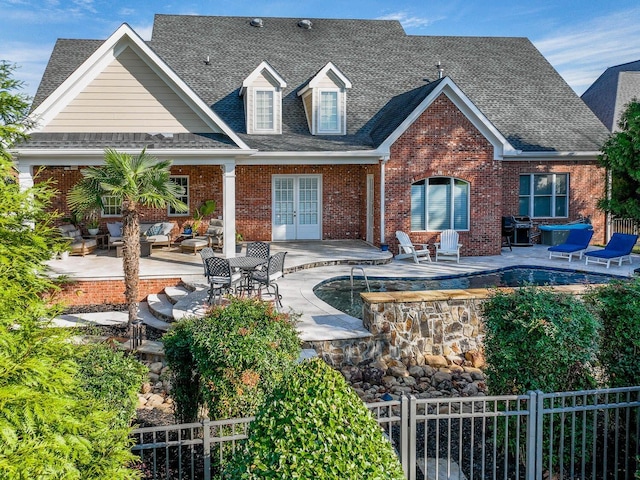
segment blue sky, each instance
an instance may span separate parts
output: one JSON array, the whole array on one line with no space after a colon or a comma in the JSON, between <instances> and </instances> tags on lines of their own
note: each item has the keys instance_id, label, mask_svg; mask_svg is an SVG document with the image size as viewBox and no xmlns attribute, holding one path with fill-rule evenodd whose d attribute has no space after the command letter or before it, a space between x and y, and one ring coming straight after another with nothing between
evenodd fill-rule
<instances>
[{"instance_id":1,"label":"blue sky","mask_svg":"<svg viewBox=\"0 0 640 480\"><path fill-rule=\"evenodd\" d=\"M152 0L0 0L0 12L3 26L0 30L0 58L21 66L14 76L26 82L25 92L34 95L54 44L57 38L105 39L125 21L145 39L150 39L154 14L191 14L260 17L398 19L409 34L424 35L501 36L523 36L529 38L579 95L608 67L640 59L640 6L636 0L616 0L609 2L591 0L485 1L463 0L434 1L428 0L352 0L348 1L328 0L289 1L285 0L204 0L200 1Z\"/></svg>"}]
</instances>

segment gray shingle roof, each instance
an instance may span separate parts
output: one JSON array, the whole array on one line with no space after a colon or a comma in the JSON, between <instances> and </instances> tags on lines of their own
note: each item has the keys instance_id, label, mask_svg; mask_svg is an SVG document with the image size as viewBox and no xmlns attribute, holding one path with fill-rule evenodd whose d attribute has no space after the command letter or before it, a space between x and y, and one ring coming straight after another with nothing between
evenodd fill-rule
<instances>
[{"instance_id":1,"label":"gray shingle roof","mask_svg":"<svg viewBox=\"0 0 640 480\"><path fill-rule=\"evenodd\" d=\"M637 78L626 78L620 74L626 72L640 72L640 60L633 62L627 63L607 68L603 73L582 95L583 100L604 124L609 130L613 130L619 119L620 112L624 109L624 104L634 97L640 97L640 83Z\"/></svg>"},{"instance_id":2,"label":"gray shingle roof","mask_svg":"<svg viewBox=\"0 0 640 480\"><path fill-rule=\"evenodd\" d=\"M225 135L219 134L202 134L182 133L166 136L162 134L134 133L33 133L24 145L17 145L21 148L48 149L66 149L75 148L98 149L112 148L121 149L140 149L144 148L151 149L230 149L238 147Z\"/></svg>"},{"instance_id":3,"label":"gray shingle roof","mask_svg":"<svg viewBox=\"0 0 640 480\"><path fill-rule=\"evenodd\" d=\"M597 151L606 136L606 129L533 45L525 38L419 36L406 35L399 22L382 20L354 20L312 19L312 29L297 27L298 18L264 18L264 28L250 27L251 18L156 15L150 47L251 147L267 151L291 150L314 151L363 150L377 147L384 139L428 93L437 77L436 63L440 60L447 74L515 148L525 151ZM315 73L331 60L352 83L353 87L347 91L347 136L312 136L309 132L301 100L296 94ZM242 82L262 61L266 61L288 82L283 94L283 135L259 136L246 135L243 100L238 95ZM65 58L63 51L72 48L64 42L57 44L35 100L39 102L74 69L71 65L57 66L58 62L79 64ZM89 50L86 41L78 41L78 50L72 60ZM208 55L211 65L204 65Z\"/></svg>"}]
</instances>

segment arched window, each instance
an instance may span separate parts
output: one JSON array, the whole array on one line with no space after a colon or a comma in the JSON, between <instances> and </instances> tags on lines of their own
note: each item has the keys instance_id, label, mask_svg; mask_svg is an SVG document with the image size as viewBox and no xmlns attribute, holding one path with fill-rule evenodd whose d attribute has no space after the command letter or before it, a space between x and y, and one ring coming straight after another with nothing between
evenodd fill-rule
<instances>
[{"instance_id":1,"label":"arched window","mask_svg":"<svg viewBox=\"0 0 640 480\"><path fill-rule=\"evenodd\" d=\"M469 230L469 183L452 177L432 177L414 183L411 187L411 230L441 231L446 229Z\"/></svg>"}]
</instances>

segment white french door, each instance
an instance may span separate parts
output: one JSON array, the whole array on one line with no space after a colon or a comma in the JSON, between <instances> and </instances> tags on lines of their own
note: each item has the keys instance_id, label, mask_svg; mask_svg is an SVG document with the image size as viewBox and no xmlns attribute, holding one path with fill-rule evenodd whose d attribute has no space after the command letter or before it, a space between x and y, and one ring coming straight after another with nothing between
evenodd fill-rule
<instances>
[{"instance_id":1,"label":"white french door","mask_svg":"<svg viewBox=\"0 0 640 480\"><path fill-rule=\"evenodd\" d=\"M321 175L279 175L272 178L272 190L273 194L272 203L273 218L272 223L272 237L274 241L297 240L316 240L321 239Z\"/></svg>"}]
</instances>

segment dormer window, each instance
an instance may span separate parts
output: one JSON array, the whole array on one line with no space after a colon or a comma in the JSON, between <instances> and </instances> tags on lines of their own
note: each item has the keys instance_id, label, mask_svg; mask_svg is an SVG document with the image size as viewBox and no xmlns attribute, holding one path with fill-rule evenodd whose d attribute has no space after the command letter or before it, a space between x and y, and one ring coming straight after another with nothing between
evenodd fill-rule
<instances>
[{"instance_id":1,"label":"dormer window","mask_svg":"<svg viewBox=\"0 0 640 480\"><path fill-rule=\"evenodd\" d=\"M279 134L283 131L281 127L282 109L282 89L286 87L286 83L278 73L267 62L263 62L245 79L239 94L244 97L246 128L248 134Z\"/></svg>"},{"instance_id":2,"label":"dormer window","mask_svg":"<svg viewBox=\"0 0 640 480\"><path fill-rule=\"evenodd\" d=\"M346 90L351 87L351 82L330 62L319 72L313 77L305 87L297 94L302 97L304 107L310 132L314 135L346 135Z\"/></svg>"}]
</instances>

